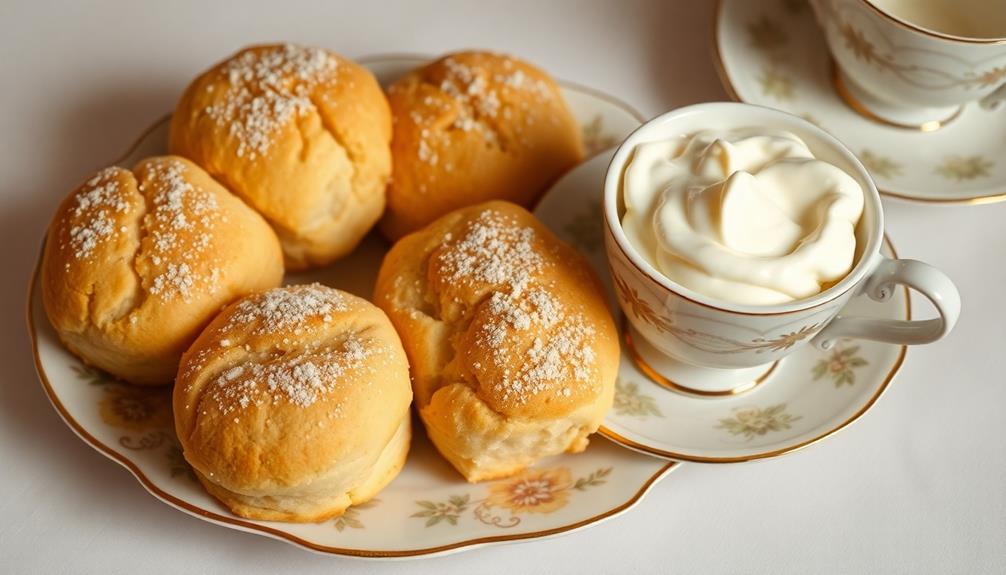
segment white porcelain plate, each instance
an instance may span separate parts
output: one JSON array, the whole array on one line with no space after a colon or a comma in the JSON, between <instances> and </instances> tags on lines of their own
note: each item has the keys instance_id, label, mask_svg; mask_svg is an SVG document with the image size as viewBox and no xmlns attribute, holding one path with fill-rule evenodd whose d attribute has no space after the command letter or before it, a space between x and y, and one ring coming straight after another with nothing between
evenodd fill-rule
<instances>
[{"instance_id":1,"label":"white porcelain plate","mask_svg":"<svg viewBox=\"0 0 1006 575\"><path fill-rule=\"evenodd\" d=\"M213 523L273 537L324 553L377 558L442 554L483 545L543 537L579 529L622 513L637 503L654 484L672 470L674 464L626 450L596 435L584 454L552 457L513 479L470 485L435 452L418 427L404 471L371 503L352 508L342 517L313 525L246 520L235 516L203 491L183 459L173 432L169 389L150 390L118 383L86 367L61 347L41 308L38 283L33 277L27 317L39 376L53 405L69 426L89 445L129 469L150 493L172 506ZM583 126L588 144L593 150L622 139L641 122L637 113L611 97L564 83L564 94ZM373 234L348 258L322 270L286 278L291 282L319 281L369 298L387 243ZM166 118L146 132L135 146L117 163L130 166L146 155L165 153L167 126ZM412 56L371 58L363 60L384 83L426 60ZM550 492L537 506L515 496L516 491L532 486Z\"/></svg>"},{"instance_id":2,"label":"white porcelain plate","mask_svg":"<svg viewBox=\"0 0 1006 575\"><path fill-rule=\"evenodd\" d=\"M1006 109L984 110L975 105L966 105L961 115L941 129L931 132L887 126L866 118L849 107L836 92L833 83L834 68L823 35L806 0L720 0L714 25L716 55L722 80L733 97L741 101L780 109L804 117L836 136L858 156L870 171L882 193L899 198L934 203L985 203L1006 200Z\"/></svg>"},{"instance_id":3,"label":"white porcelain plate","mask_svg":"<svg viewBox=\"0 0 1006 575\"><path fill-rule=\"evenodd\" d=\"M663 388L638 370L624 343L614 405L600 431L610 439L645 453L674 460L719 463L746 461L776 456L804 447L836 432L864 414L882 394L902 364L906 347L867 341L843 341L828 353L807 345L781 361L767 379L751 391L733 397L712 399L688 397ZM535 213L563 238L587 255L607 288L611 306L617 307L605 258L600 211L603 178L612 153L608 151L580 165L558 182L539 205ZM908 290L899 290L891 300L880 304L862 296L854 298L846 309L850 314L879 318L910 319ZM885 254L894 258L893 248L888 241L884 248Z\"/></svg>"}]
</instances>

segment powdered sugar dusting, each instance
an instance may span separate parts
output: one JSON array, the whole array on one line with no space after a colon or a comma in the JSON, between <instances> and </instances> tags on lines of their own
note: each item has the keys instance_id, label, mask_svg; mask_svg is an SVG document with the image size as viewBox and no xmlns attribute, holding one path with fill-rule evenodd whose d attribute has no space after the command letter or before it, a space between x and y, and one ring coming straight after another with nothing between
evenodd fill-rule
<instances>
[{"instance_id":1,"label":"powdered sugar dusting","mask_svg":"<svg viewBox=\"0 0 1006 575\"><path fill-rule=\"evenodd\" d=\"M102 170L89 180L77 193L74 198L75 203L70 213L73 224L69 231L69 246L75 258L81 260L89 259L97 247L104 242L112 240L125 230L115 224L116 214L123 213L129 209L130 205L125 196L125 191L121 189L117 178L122 168L111 167Z\"/></svg>"},{"instance_id":2,"label":"powdered sugar dusting","mask_svg":"<svg viewBox=\"0 0 1006 575\"><path fill-rule=\"evenodd\" d=\"M249 335L262 335L291 334L295 336L312 334L335 319L335 314L349 310L348 300L339 291L314 283L272 289L261 293L245 297L232 310L226 323L216 330L221 336L218 347L200 349L186 362L185 377L190 377L202 369L214 357L221 353L228 353L231 348L242 348L248 352L252 349L236 335L244 331ZM316 348L324 343L323 339L297 342L298 346ZM357 345L349 343L346 351L358 356L360 349ZM281 342L286 346L292 343L289 337L284 337Z\"/></svg>"},{"instance_id":3,"label":"powdered sugar dusting","mask_svg":"<svg viewBox=\"0 0 1006 575\"><path fill-rule=\"evenodd\" d=\"M438 256L442 271L450 282L458 284L480 282L508 288L509 293L516 298L527 286L533 275L544 269L544 261L533 246L535 234L533 229L519 225L517 219L495 210L484 210L468 227L463 237L449 249L441 252Z\"/></svg>"},{"instance_id":4,"label":"powdered sugar dusting","mask_svg":"<svg viewBox=\"0 0 1006 575\"><path fill-rule=\"evenodd\" d=\"M187 165L176 158L162 158L146 163L150 176L146 184L141 184L141 192L149 198L152 208L145 218L145 227L150 230L149 259L154 266L164 267L152 280L147 288L149 293L167 300L178 296L188 301L197 290L214 294L221 275L220 269L206 263L206 253L212 253L212 234L214 226L227 220L220 212L216 195L196 187L186 179ZM144 189L143 185L149 185L152 189Z\"/></svg>"},{"instance_id":5,"label":"powdered sugar dusting","mask_svg":"<svg viewBox=\"0 0 1006 575\"><path fill-rule=\"evenodd\" d=\"M304 114L313 108L310 98L311 91L320 83L334 79L337 68L338 58L324 50L287 44L255 51L247 50L234 57L223 66L221 72L228 80L223 102L206 107L206 114L220 125L227 127L231 136L237 141L236 155L252 160L267 154L272 146L274 135L293 118Z\"/></svg>"},{"instance_id":6,"label":"powdered sugar dusting","mask_svg":"<svg viewBox=\"0 0 1006 575\"><path fill-rule=\"evenodd\" d=\"M489 208L470 222L458 240L436 255L442 275L452 285L490 285L493 290L485 304L487 313L476 334L477 348L491 350L492 367L499 376L495 389L504 400L522 404L539 394L567 397L572 395L572 386L593 387L596 383L595 352L591 344L597 333L581 308L566 306L554 295L555 287L542 281L541 274L550 264L535 247L535 230L519 223L516 217ZM537 335L529 348L517 350L508 343L517 333L529 331ZM477 349L468 349L470 355Z\"/></svg>"},{"instance_id":7,"label":"powdered sugar dusting","mask_svg":"<svg viewBox=\"0 0 1006 575\"><path fill-rule=\"evenodd\" d=\"M523 404L536 395L547 393L567 397L571 395L570 384L592 387L596 374L594 364L596 356L590 343L596 332L581 312L570 311L545 289L535 287L526 291L522 298L499 292L494 293L489 302L490 319L482 325L477 336L479 344L493 350L492 360L497 371L501 376L495 388L504 400ZM530 348L518 352L505 345L507 339L513 336L513 332L532 330L541 334L534 339Z\"/></svg>"},{"instance_id":8,"label":"powdered sugar dusting","mask_svg":"<svg viewBox=\"0 0 1006 575\"><path fill-rule=\"evenodd\" d=\"M212 253L212 233L215 226L227 218L220 213L216 195L194 187L185 177L187 165L176 158L159 158L145 162L144 168L149 171L144 183L140 183L138 190L149 202L150 208L143 220L143 227L150 236L144 248L151 264L159 270L146 287L149 293L165 299L179 297L188 300L198 291L214 293L221 275L220 269L207 264L206 253ZM74 197L74 205L68 216L71 222L68 244L61 247L71 249L73 257L79 260L89 260L99 246L129 232L129 227L117 223L118 216L128 211L132 204L119 180L123 168L111 167L98 172Z\"/></svg>"},{"instance_id":9,"label":"powdered sugar dusting","mask_svg":"<svg viewBox=\"0 0 1006 575\"><path fill-rule=\"evenodd\" d=\"M467 62L455 57L448 57L442 61L445 73L435 88L453 102L454 106L446 109L440 101L428 96L422 100L422 105L410 111L408 116L412 123L420 128L420 136L416 153L420 160L434 166L438 163L437 147L432 140L443 140L443 132L432 128L434 123L447 109L454 109L457 114L447 129L467 132L476 131L493 145L499 145L499 135L494 127L500 117L507 122L512 116L512 110L504 105L505 97L503 90L519 90L522 95L543 102L548 102L554 98L553 90L548 83L541 79L534 79L515 66L513 60L503 57L501 70L492 71L486 66ZM524 126L518 124L509 127L518 138ZM526 100L521 100L518 105L525 113L531 108ZM525 115L525 124L529 126L532 122L531 116ZM445 169L450 172L450 166L445 164Z\"/></svg>"},{"instance_id":10,"label":"powdered sugar dusting","mask_svg":"<svg viewBox=\"0 0 1006 575\"><path fill-rule=\"evenodd\" d=\"M218 374L209 384L207 393L223 414L267 402L286 402L297 407L308 407L335 391L354 373L376 374L378 365L388 365L393 356L391 348L384 344L351 331L335 343L327 336L317 336L295 344L281 353L254 351L246 343L242 348L255 356ZM242 300L233 310L227 322L221 327L222 335L230 336L233 331L248 328L250 335L309 334L335 320L335 314L349 310L349 302L341 292L318 284L308 284L274 289ZM189 371L201 369L209 357L242 349L228 336L222 339L219 346L205 349L189 364ZM340 415L341 406L333 407L333 417ZM284 344L291 343L285 337Z\"/></svg>"},{"instance_id":11,"label":"powdered sugar dusting","mask_svg":"<svg viewBox=\"0 0 1006 575\"><path fill-rule=\"evenodd\" d=\"M332 321L334 313L346 311L348 307L345 299L340 292L315 283L307 285L273 289L255 297L247 298L238 304L225 329L240 325L255 324L252 334L272 334L288 331L296 335L300 335L311 330L312 322L318 319L325 323Z\"/></svg>"},{"instance_id":12,"label":"powdered sugar dusting","mask_svg":"<svg viewBox=\"0 0 1006 575\"><path fill-rule=\"evenodd\" d=\"M251 363L230 368L219 375L210 383L208 394L224 414L270 401L275 404L284 401L301 408L309 407L338 388L351 373L363 370L370 373L376 373L376 368L367 360L388 350L369 342L364 343L354 334L350 334L340 345L328 349L314 350L310 353L285 356L275 361L261 364ZM335 406L334 416L341 416L341 406Z\"/></svg>"}]
</instances>

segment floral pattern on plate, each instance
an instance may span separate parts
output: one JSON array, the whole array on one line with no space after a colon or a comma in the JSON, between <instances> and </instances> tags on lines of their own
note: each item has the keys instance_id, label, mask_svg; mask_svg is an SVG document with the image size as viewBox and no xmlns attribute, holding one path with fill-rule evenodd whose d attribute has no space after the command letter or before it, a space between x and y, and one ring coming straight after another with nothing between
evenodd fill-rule
<instances>
[{"instance_id":1,"label":"floral pattern on plate","mask_svg":"<svg viewBox=\"0 0 1006 575\"><path fill-rule=\"evenodd\" d=\"M106 424L123 432L118 439L118 444L126 449L158 451L163 454L170 476L196 481L195 473L185 460L174 431L170 388L133 386L117 380L101 370L81 364L69 366L71 370L80 381L102 389L104 393L97 402L97 410L101 420Z\"/></svg>"},{"instance_id":2,"label":"floral pattern on plate","mask_svg":"<svg viewBox=\"0 0 1006 575\"><path fill-rule=\"evenodd\" d=\"M549 514L566 506L574 492L605 484L612 471L611 467L600 468L585 476L573 480L571 471L566 466L542 469L528 469L513 477L487 484L484 497L477 498L470 493L451 495L444 501L417 500L416 505L421 509L410 516L425 520L424 527L431 527L443 522L455 527L466 512L471 510L471 517L487 525L505 529L515 527L521 523L523 515L528 513Z\"/></svg>"}]
</instances>

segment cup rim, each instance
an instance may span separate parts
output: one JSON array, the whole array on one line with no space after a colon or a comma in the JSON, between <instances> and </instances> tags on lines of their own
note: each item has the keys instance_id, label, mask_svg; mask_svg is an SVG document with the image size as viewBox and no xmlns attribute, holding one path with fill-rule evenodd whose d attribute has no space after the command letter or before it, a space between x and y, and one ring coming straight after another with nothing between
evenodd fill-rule
<instances>
[{"instance_id":1,"label":"cup rim","mask_svg":"<svg viewBox=\"0 0 1006 575\"><path fill-rule=\"evenodd\" d=\"M870 271L883 243L884 217L880 196L872 177L860 161L843 143L826 131L803 118L775 109L759 105L736 102L706 102L678 108L652 118L628 135L616 149L606 171L603 187L603 215L606 229L625 258L640 272L650 280L667 291L701 306L741 315L778 315L806 311L829 303L856 287ZM710 297L675 282L653 267L628 240L624 233L617 212L623 169L629 154L654 125L667 123L679 117L698 113L711 114L730 109L743 109L749 114L772 118L783 124L789 123L812 133L841 155L852 165L864 186L864 210L871 208L875 221L868 235L868 241L859 259L846 276L836 284L813 296L782 304L768 305L739 304Z\"/></svg>"},{"instance_id":2,"label":"cup rim","mask_svg":"<svg viewBox=\"0 0 1006 575\"><path fill-rule=\"evenodd\" d=\"M941 32L915 24L895 15L880 7L874 4L873 0L858 0L877 14L896 25L917 33L936 38L949 41L966 44L978 44L989 45L1006 44L1006 36L1002 36L986 38L963 36Z\"/></svg>"}]
</instances>

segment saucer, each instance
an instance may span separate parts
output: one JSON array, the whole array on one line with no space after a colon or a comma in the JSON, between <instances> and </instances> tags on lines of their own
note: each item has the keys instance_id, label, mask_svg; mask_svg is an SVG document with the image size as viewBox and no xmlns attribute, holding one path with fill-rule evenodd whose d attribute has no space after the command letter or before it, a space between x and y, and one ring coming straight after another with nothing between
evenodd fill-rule
<instances>
[{"instance_id":1,"label":"saucer","mask_svg":"<svg viewBox=\"0 0 1006 575\"><path fill-rule=\"evenodd\" d=\"M511 478L470 485L439 455L417 423L407 462L398 476L372 501L348 509L341 517L317 523L290 523L245 519L234 515L206 493L185 461L172 428L170 388L145 388L124 384L84 365L61 346L43 311L38 279L33 275L28 304L28 325L38 374L47 396L63 420L84 442L129 470L146 490L165 503L209 523L279 539L319 553L370 558L397 558L441 555L490 545L549 537L586 528L626 512L677 465L622 448L596 435L584 453L553 456ZM642 122L638 114L615 98L560 81L565 96L581 126L589 149L596 151L622 140ZM285 277L285 283L319 282L369 298L388 243L372 232L351 255L327 267ZM168 118L152 125L116 164L130 167L143 157L166 153ZM360 59L384 84L429 59L419 56L383 56Z\"/></svg>"},{"instance_id":2,"label":"saucer","mask_svg":"<svg viewBox=\"0 0 1006 575\"><path fill-rule=\"evenodd\" d=\"M863 415L886 389L904 361L906 346L858 340L842 340L826 353L807 344L778 362L757 386L740 394L715 399L689 396L667 389L646 376L636 362L622 332L622 354L614 404L601 429L603 435L629 448L672 460L715 463L738 462L777 456L805 447L838 431ZM587 256L605 286L612 310L618 309L606 261L602 231L601 201L604 176L613 150L583 163L563 177L537 207L535 214L557 234ZM887 302L877 303L864 296L855 297L846 308L850 314L887 319L911 319L907 289L898 291ZM896 257L890 242L885 240L884 255Z\"/></svg>"},{"instance_id":3,"label":"saucer","mask_svg":"<svg viewBox=\"0 0 1006 575\"><path fill-rule=\"evenodd\" d=\"M813 11L805 0L778 0L754 2L742 0L718 0L714 27L714 50L721 78L728 92L736 100L780 109L808 119L834 135L852 150L869 170L882 194L915 201L952 204L1006 201L1006 115L1006 110L984 110L973 104L966 105L958 116L938 130L928 132L885 125L854 110L839 93L841 83Z\"/></svg>"}]
</instances>

